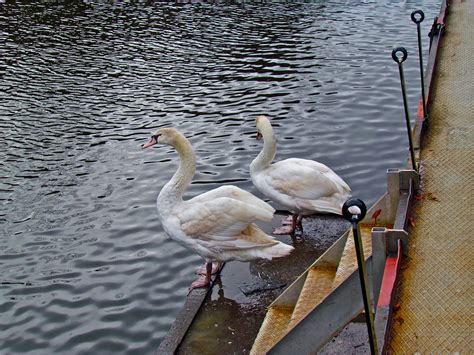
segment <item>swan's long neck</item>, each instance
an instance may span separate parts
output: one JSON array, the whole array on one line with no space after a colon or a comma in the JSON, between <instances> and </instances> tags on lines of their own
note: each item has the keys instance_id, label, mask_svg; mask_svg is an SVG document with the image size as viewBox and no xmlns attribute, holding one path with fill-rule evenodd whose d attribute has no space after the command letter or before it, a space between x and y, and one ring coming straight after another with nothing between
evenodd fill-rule
<instances>
[{"instance_id":1,"label":"swan's long neck","mask_svg":"<svg viewBox=\"0 0 474 355\"><path fill-rule=\"evenodd\" d=\"M268 127L267 129L260 131L263 137L264 143L262 151L258 155L252 162L250 166L251 171L259 171L271 165L271 164L274 159L276 152L276 139L272 128Z\"/></svg>"},{"instance_id":2,"label":"swan's long neck","mask_svg":"<svg viewBox=\"0 0 474 355\"><path fill-rule=\"evenodd\" d=\"M195 172L196 161L194 152L188 140L183 137L177 137L173 145L173 146L177 151L180 157L180 163L178 168L170 180L162 189L157 198L157 203L159 212L165 214L177 203L181 202L184 193L187 187L191 182Z\"/></svg>"}]
</instances>

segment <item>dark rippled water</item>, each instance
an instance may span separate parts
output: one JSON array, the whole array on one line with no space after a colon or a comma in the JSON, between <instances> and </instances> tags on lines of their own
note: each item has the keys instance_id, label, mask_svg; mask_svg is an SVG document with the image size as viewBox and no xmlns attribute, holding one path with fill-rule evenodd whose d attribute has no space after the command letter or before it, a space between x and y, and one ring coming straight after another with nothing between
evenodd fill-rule
<instances>
[{"instance_id":1,"label":"dark rippled water","mask_svg":"<svg viewBox=\"0 0 474 355\"><path fill-rule=\"evenodd\" d=\"M425 35L440 5L433 1L321 1L308 3L242 4L172 4L148 2L140 4L86 2L69 5L0 2L0 176L1 222L0 257L0 325L2 353L153 353L180 309L201 259L165 237L155 213L156 194L177 167L177 155L169 149L159 148L142 151L139 147L158 126L174 126L184 132L196 149L199 168L187 197L230 182L255 193L249 178L249 165L262 146L254 140L254 119L258 113L272 116L279 142L278 158L299 157L314 159L329 165L351 185L355 194L372 204L385 190L385 169L405 166L407 144L397 67L389 56L394 46L406 45L411 54L405 68L411 108L414 114L419 91L415 28L408 15L415 9L422 8L428 16L422 26Z\"/></svg>"}]
</instances>

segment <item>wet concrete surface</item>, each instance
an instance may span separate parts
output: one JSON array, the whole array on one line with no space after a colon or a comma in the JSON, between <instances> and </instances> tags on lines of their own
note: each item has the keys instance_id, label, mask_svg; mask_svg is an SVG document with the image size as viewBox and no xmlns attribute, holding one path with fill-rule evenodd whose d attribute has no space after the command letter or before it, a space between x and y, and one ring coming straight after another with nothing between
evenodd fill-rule
<instances>
[{"instance_id":1,"label":"wet concrete surface","mask_svg":"<svg viewBox=\"0 0 474 355\"><path fill-rule=\"evenodd\" d=\"M278 236L279 241L294 245L295 249L288 257L276 259L271 261L261 260L248 263L230 262L225 265L213 288L206 297L202 306L178 349L177 354L248 354L264 318L267 306L331 245L350 225L342 217L330 215L316 215L303 219L303 233L297 234L297 241L293 242L289 236ZM262 227L268 232L279 224L280 218L275 218L274 224ZM360 344L356 340L355 345Z\"/></svg>"},{"instance_id":2,"label":"wet concrete surface","mask_svg":"<svg viewBox=\"0 0 474 355\"><path fill-rule=\"evenodd\" d=\"M355 355L364 354L370 354L370 347L368 341L367 325L363 322L351 322L335 337L331 341L327 343L325 347L318 352L318 355L345 354L351 354Z\"/></svg>"}]
</instances>

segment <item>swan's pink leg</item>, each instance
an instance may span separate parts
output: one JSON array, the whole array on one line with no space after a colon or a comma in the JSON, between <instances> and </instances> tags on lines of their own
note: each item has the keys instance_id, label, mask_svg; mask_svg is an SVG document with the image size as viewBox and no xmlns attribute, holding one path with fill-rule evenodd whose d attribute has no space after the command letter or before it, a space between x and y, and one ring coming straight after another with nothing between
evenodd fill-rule
<instances>
[{"instance_id":1,"label":"swan's pink leg","mask_svg":"<svg viewBox=\"0 0 474 355\"><path fill-rule=\"evenodd\" d=\"M291 226L282 226L284 227L275 228L272 233L272 234L277 235L289 235L294 234L294 228L293 230Z\"/></svg>"},{"instance_id":2,"label":"swan's pink leg","mask_svg":"<svg viewBox=\"0 0 474 355\"><path fill-rule=\"evenodd\" d=\"M291 225L293 222L293 216L291 215L287 216L286 218L282 219L282 225Z\"/></svg>"},{"instance_id":3,"label":"swan's pink leg","mask_svg":"<svg viewBox=\"0 0 474 355\"><path fill-rule=\"evenodd\" d=\"M279 235L293 235L296 229L297 224L298 216L297 214L294 214L291 216L292 220L291 226L285 225L287 226L280 227L273 230L272 234Z\"/></svg>"},{"instance_id":4,"label":"swan's pink leg","mask_svg":"<svg viewBox=\"0 0 474 355\"><path fill-rule=\"evenodd\" d=\"M223 262L222 261L218 261L218 262L213 263L213 266L211 272L212 274L216 274L221 271L223 266Z\"/></svg>"},{"instance_id":5,"label":"swan's pink leg","mask_svg":"<svg viewBox=\"0 0 474 355\"><path fill-rule=\"evenodd\" d=\"M222 262L220 261L216 262L213 262L212 265L211 274L213 275L217 273L221 270L222 266ZM207 271L207 264L209 263L205 263L197 272L197 274L201 275L205 275Z\"/></svg>"},{"instance_id":6,"label":"swan's pink leg","mask_svg":"<svg viewBox=\"0 0 474 355\"><path fill-rule=\"evenodd\" d=\"M206 287L210 285L211 275L211 273L213 266L212 262L208 262L207 264L206 262L206 271L205 275L201 275L197 280L192 283L188 291L188 295L193 289L198 288Z\"/></svg>"},{"instance_id":7,"label":"swan's pink leg","mask_svg":"<svg viewBox=\"0 0 474 355\"><path fill-rule=\"evenodd\" d=\"M303 228L302 221L303 217L302 215L298 215L297 218L296 222L295 227L298 226L300 228L301 232L303 232Z\"/></svg>"}]
</instances>

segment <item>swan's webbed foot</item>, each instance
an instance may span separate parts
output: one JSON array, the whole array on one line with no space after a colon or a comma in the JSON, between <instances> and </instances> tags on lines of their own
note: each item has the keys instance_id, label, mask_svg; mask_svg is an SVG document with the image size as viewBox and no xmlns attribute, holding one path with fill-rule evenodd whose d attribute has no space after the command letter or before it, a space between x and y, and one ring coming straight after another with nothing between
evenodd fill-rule
<instances>
[{"instance_id":1,"label":"swan's webbed foot","mask_svg":"<svg viewBox=\"0 0 474 355\"><path fill-rule=\"evenodd\" d=\"M294 236L295 232L298 227L301 231L303 231L302 220L302 216L297 214L292 214L294 215L289 216L282 220L282 227L277 228L273 230L272 234L279 235L291 235L293 240L295 239Z\"/></svg>"},{"instance_id":2,"label":"swan's webbed foot","mask_svg":"<svg viewBox=\"0 0 474 355\"><path fill-rule=\"evenodd\" d=\"M277 235L292 235L295 233L295 229L291 226L282 226L284 227L275 228L272 233L272 234Z\"/></svg>"},{"instance_id":3,"label":"swan's webbed foot","mask_svg":"<svg viewBox=\"0 0 474 355\"><path fill-rule=\"evenodd\" d=\"M205 273L200 276L197 280L192 283L188 290L188 295L193 289L206 287L210 285L211 277L211 272L213 268L213 263L211 262L207 262L205 266L206 269Z\"/></svg>"},{"instance_id":4,"label":"swan's webbed foot","mask_svg":"<svg viewBox=\"0 0 474 355\"><path fill-rule=\"evenodd\" d=\"M292 225L293 221L293 217L294 216L290 215L288 216L281 221L282 225Z\"/></svg>"},{"instance_id":5,"label":"swan's webbed foot","mask_svg":"<svg viewBox=\"0 0 474 355\"><path fill-rule=\"evenodd\" d=\"M193 282L189 288L188 293L188 295L193 289L197 288L201 288L206 287L210 285L210 278L209 280L205 277L207 276L202 276Z\"/></svg>"}]
</instances>

